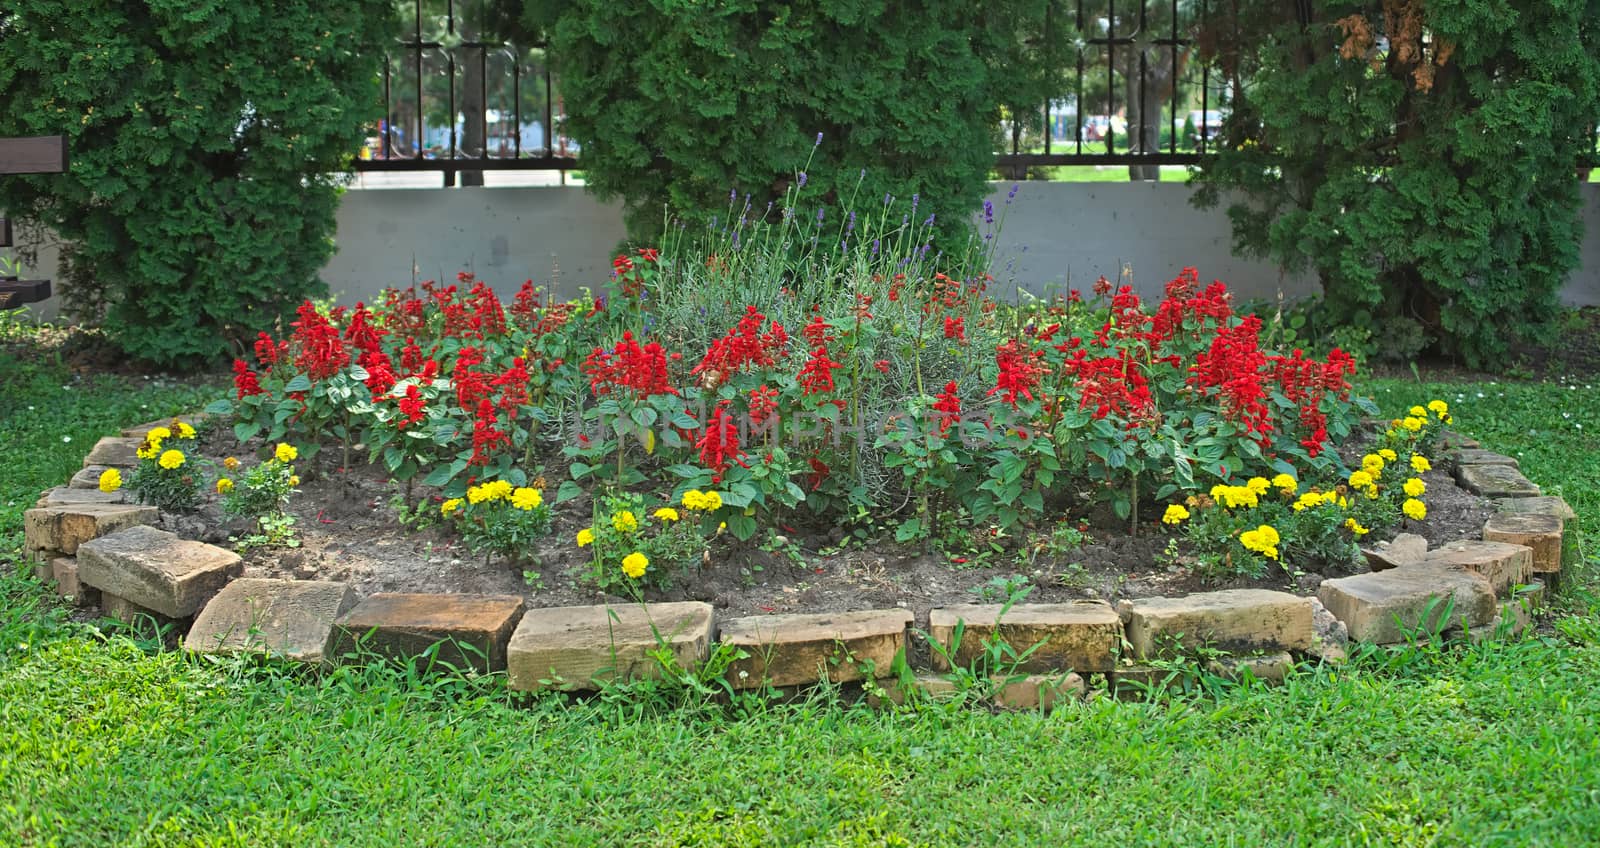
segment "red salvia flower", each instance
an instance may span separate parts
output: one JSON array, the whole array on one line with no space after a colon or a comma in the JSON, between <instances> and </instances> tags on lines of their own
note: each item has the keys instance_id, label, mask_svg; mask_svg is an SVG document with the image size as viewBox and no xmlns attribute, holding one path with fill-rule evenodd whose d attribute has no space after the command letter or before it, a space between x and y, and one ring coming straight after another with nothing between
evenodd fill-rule
<instances>
[{"instance_id":1,"label":"red salvia flower","mask_svg":"<svg viewBox=\"0 0 1600 848\"><path fill-rule=\"evenodd\" d=\"M835 387L833 371L843 366L839 362L832 360L825 345L819 345L812 352L798 376L803 396L833 391Z\"/></svg>"},{"instance_id":2,"label":"red salvia flower","mask_svg":"<svg viewBox=\"0 0 1600 848\"><path fill-rule=\"evenodd\" d=\"M695 376L704 375L707 383L713 387L728 379L732 374L754 367L766 368L774 366L779 358L785 353L789 339L783 326L773 320L768 331L761 330L767 318L752 305L747 305L745 315L738 324L723 337L714 342L700 363L690 373Z\"/></svg>"},{"instance_id":3,"label":"red salvia flower","mask_svg":"<svg viewBox=\"0 0 1600 848\"><path fill-rule=\"evenodd\" d=\"M294 322L293 346L296 350L295 366L313 380L327 379L337 373L349 363L350 357L337 329L319 313L308 299L298 310L299 321Z\"/></svg>"},{"instance_id":4,"label":"red salvia flower","mask_svg":"<svg viewBox=\"0 0 1600 848\"><path fill-rule=\"evenodd\" d=\"M1002 400L1015 408L1019 396L1030 401L1034 399L1033 391L1038 385L1044 369L1038 364L1043 352L1029 350L1020 340L1012 339L996 349L996 360L999 370L996 386L987 393L991 396L1000 393Z\"/></svg>"},{"instance_id":5,"label":"red salvia flower","mask_svg":"<svg viewBox=\"0 0 1600 848\"><path fill-rule=\"evenodd\" d=\"M283 358L287 356L289 344L287 340L276 344L267 332L260 332L255 343L255 351L257 360L261 367L269 370L277 365Z\"/></svg>"},{"instance_id":6,"label":"red salvia flower","mask_svg":"<svg viewBox=\"0 0 1600 848\"><path fill-rule=\"evenodd\" d=\"M243 359L235 359L233 366L235 376L234 383L237 393L236 399L263 394L265 390L260 386L258 376Z\"/></svg>"},{"instance_id":7,"label":"red salvia flower","mask_svg":"<svg viewBox=\"0 0 1600 848\"><path fill-rule=\"evenodd\" d=\"M933 410L940 413L938 424L938 432L941 437L945 435L952 426L958 425L961 419L962 410L961 401L957 392L957 385L956 381L949 381L932 406Z\"/></svg>"},{"instance_id":8,"label":"red salvia flower","mask_svg":"<svg viewBox=\"0 0 1600 848\"><path fill-rule=\"evenodd\" d=\"M398 406L404 417L398 421L398 428L403 431L426 417L426 401L417 385L413 384L408 386L405 395L397 400Z\"/></svg>"},{"instance_id":9,"label":"red salvia flower","mask_svg":"<svg viewBox=\"0 0 1600 848\"><path fill-rule=\"evenodd\" d=\"M762 386L751 391L749 395L749 412L752 425L760 426L776 413L777 407L776 399L778 391L763 384Z\"/></svg>"},{"instance_id":10,"label":"red salvia flower","mask_svg":"<svg viewBox=\"0 0 1600 848\"><path fill-rule=\"evenodd\" d=\"M700 463L713 471L712 483L720 483L729 466L734 463L746 468L750 467L744 460L744 454L740 447L738 430L732 416L728 414L729 400L722 400L710 416L702 437L696 444L700 452Z\"/></svg>"},{"instance_id":11,"label":"red salvia flower","mask_svg":"<svg viewBox=\"0 0 1600 848\"><path fill-rule=\"evenodd\" d=\"M964 317L946 317L944 320L944 337L947 339L954 339L962 342L966 341L964 322Z\"/></svg>"},{"instance_id":12,"label":"red salvia flower","mask_svg":"<svg viewBox=\"0 0 1600 848\"><path fill-rule=\"evenodd\" d=\"M475 418L473 440L473 451L469 461L470 466L483 466L489 463L495 450L510 446L510 435L496 428L498 421L493 405L486 397L479 401Z\"/></svg>"}]
</instances>

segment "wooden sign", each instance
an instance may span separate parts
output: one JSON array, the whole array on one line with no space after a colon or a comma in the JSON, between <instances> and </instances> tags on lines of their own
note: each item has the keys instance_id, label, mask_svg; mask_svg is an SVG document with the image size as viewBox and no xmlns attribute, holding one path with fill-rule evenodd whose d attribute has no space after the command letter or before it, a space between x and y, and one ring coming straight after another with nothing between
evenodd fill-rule
<instances>
[{"instance_id":1,"label":"wooden sign","mask_svg":"<svg viewBox=\"0 0 1600 848\"><path fill-rule=\"evenodd\" d=\"M68 167L66 136L39 136L18 138L0 138L0 174L7 175L53 173L64 173Z\"/></svg>"}]
</instances>

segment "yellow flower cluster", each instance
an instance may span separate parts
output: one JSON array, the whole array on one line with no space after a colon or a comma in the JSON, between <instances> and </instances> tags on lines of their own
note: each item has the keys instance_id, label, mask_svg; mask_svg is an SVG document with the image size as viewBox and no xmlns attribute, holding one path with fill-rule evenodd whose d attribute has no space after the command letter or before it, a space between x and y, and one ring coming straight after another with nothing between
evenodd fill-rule
<instances>
[{"instance_id":1,"label":"yellow flower cluster","mask_svg":"<svg viewBox=\"0 0 1600 848\"><path fill-rule=\"evenodd\" d=\"M649 559L643 553L636 551L623 558L622 563L622 570L630 578L638 579L644 575L649 565Z\"/></svg>"},{"instance_id":2,"label":"yellow flower cluster","mask_svg":"<svg viewBox=\"0 0 1600 848\"><path fill-rule=\"evenodd\" d=\"M616 513L611 516L611 524L616 531L623 533L630 533L638 530L638 523L637 518L634 513L628 510L623 510Z\"/></svg>"},{"instance_id":3,"label":"yellow flower cluster","mask_svg":"<svg viewBox=\"0 0 1600 848\"><path fill-rule=\"evenodd\" d=\"M1413 470L1417 473L1424 473L1432 469L1430 461L1425 457L1419 454L1413 454L1410 459L1410 464Z\"/></svg>"},{"instance_id":4,"label":"yellow flower cluster","mask_svg":"<svg viewBox=\"0 0 1600 848\"><path fill-rule=\"evenodd\" d=\"M279 462L286 463L294 461L298 456L298 451L294 446L287 443L280 443L275 447L274 456Z\"/></svg>"},{"instance_id":5,"label":"yellow flower cluster","mask_svg":"<svg viewBox=\"0 0 1600 848\"><path fill-rule=\"evenodd\" d=\"M720 494L715 491L708 491L690 490L683 494L681 502L685 509L703 511L714 511L721 508L723 504Z\"/></svg>"},{"instance_id":6,"label":"yellow flower cluster","mask_svg":"<svg viewBox=\"0 0 1600 848\"><path fill-rule=\"evenodd\" d=\"M464 502L462 498L452 498L444 501L441 505L440 509L441 515L448 517L452 515L461 508Z\"/></svg>"},{"instance_id":7,"label":"yellow flower cluster","mask_svg":"<svg viewBox=\"0 0 1600 848\"><path fill-rule=\"evenodd\" d=\"M542 492L538 489L527 487L519 487L512 493L511 502L513 507L525 511L529 511L542 505Z\"/></svg>"},{"instance_id":8,"label":"yellow flower cluster","mask_svg":"<svg viewBox=\"0 0 1600 848\"><path fill-rule=\"evenodd\" d=\"M181 451L174 449L169 449L161 453L158 462L161 468L168 470L175 470L183 466L186 460L185 456Z\"/></svg>"},{"instance_id":9,"label":"yellow flower cluster","mask_svg":"<svg viewBox=\"0 0 1600 848\"><path fill-rule=\"evenodd\" d=\"M1419 478L1414 477L1407 480L1402 487L1403 492L1410 498L1418 498L1426 492L1426 484Z\"/></svg>"},{"instance_id":10,"label":"yellow flower cluster","mask_svg":"<svg viewBox=\"0 0 1600 848\"><path fill-rule=\"evenodd\" d=\"M578 547L584 547L593 543L595 539L595 535L592 528L585 528L576 533L576 542Z\"/></svg>"},{"instance_id":11,"label":"yellow flower cluster","mask_svg":"<svg viewBox=\"0 0 1600 848\"><path fill-rule=\"evenodd\" d=\"M1242 545L1247 549L1260 554L1270 559L1278 559L1278 553L1277 546L1280 541L1280 537L1277 531L1269 525L1261 525L1256 529L1241 533L1239 539Z\"/></svg>"},{"instance_id":12,"label":"yellow flower cluster","mask_svg":"<svg viewBox=\"0 0 1600 848\"><path fill-rule=\"evenodd\" d=\"M1173 504L1167 507L1162 519L1162 522L1169 525L1175 525L1179 524L1190 517L1190 513L1183 505Z\"/></svg>"},{"instance_id":13,"label":"yellow flower cluster","mask_svg":"<svg viewBox=\"0 0 1600 848\"><path fill-rule=\"evenodd\" d=\"M1355 518L1351 517L1346 519L1343 526L1348 529L1357 537L1363 536L1370 532L1370 529L1360 524Z\"/></svg>"},{"instance_id":14,"label":"yellow flower cluster","mask_svg":"<svg viewBox=\"0 0 1600 848\"><path fill-rule=\"evenodd\" d=\"M681 517L678 511L670 507L664 507L656 510L651 514L657 519L663 521L678 521Z\"/></svg>"},{"instance_id":15,"label":"yellow flower cluster","mask_svg":"<svg viewBox=\"0 0 1600 848\"><path fill-rule=\"evenodd\" d=\"M1416 433L1420 431L1428 424L1430 417L1443 424L1451 424L1453 420L1448 405L1444 401L1435 399L1429 402L1426 406L1412 406L1405 417L1392 420L1387 435L1396 436L1401 431Z\"/></svg>"},{"instance_id":16,"label":"yellow flower cluster","mask_svg":"<svg viewBox=\"0 0 1600 848\"><path fill-rule=\"evenodd\" d=\"M1364 493L1370 499L1376 499L1378 495L1378 488L1376 484L1376 475L1372 472L1365 469L1352 472L1347 481L1351 489Z\"/></svg>"},{"instance_id":17,"label":"yellow flower cluster","mask_svg":"<svg viewBox=\"0 0 1600 848\"><path fill-rule=\"evenodd\" d=\"M509 481L501 480L495 480L480 485L469 487L466 493L467 501L473 505L500 500L508 500L513 496L514 488Z\"/></svg>"},{"instance_id":18,"label":"yellow flower cluster","mask_svg":"<svg viewBox=\"0 0 1600 848\"><path fill-rule=\"evenodd\" d=\"M1272 487L1279 489L1284 495L1294 495L1298 490L1298 482L1294 477L1288 474L1279 474L1271 480Z\"/></svg>"},{"instance_id":19,"label":"yellow flower cluster","mask_svg":"<svg viewBox=\"0 0 1600 848\"><path fill-rule=\"evenodd\" d=\"M1425 504L1420 500L1416 498L1409 498L1402 503L1402 512L1409 518L1413 520L1420 521L1425 519L1427 514L1427 509Z\"/></svg>"},{"instance_id":20,"label":"yellow flower cluster","mask_svg":"<svg viewBox=\"0 0 1600 848\"><path fill-rule=\"evenodd\" d=\"M162 426L153 427L147 432L135 454L141 459L151 459L164 458L166 454L162 450L162 445L168 439L173 438L175 428L179 439L192 439L195 435L194 427L174 417L172 427ZM178 466L164 466L172 469ZM175 451L166 451L170 453Z\"/></svg>"},{"instance_id":21,"label":"yellow flower cluster","mask_svg":"<svg viewBox=\"0 0 1600 848\"><path fill-rule=\"evenodd\" d=\"M1349 503L1347 499L1340 495L1336 491L1320 492L1314 490L1301 495L1292 506L1296 512L1330 503L1336 504L1341 508L1348 508Z\"/></svg>"},{"instance_id":22,"label":"yellow flower cluster","mask_svg":"<svg viewBox=\"0 0 1600 848\"><path fill-rule=\"evenodd\" d=\"M1272 485L1269 481L1261 477L1252 477L1242 486L1216 485L1209 491L1212 499L1230 509L1239 507L1254 508L1258 505L1260 496L1266 493Z\"/></svg>"},{"instance_id":23,"label":"yellow flower cluster","mask_svg":"<svg viewBox=\"0 0 1600 848\"><path fill-rule=\"evenodd\" d=\"M229 478L223 477L216 480L216 491L220 494L226 494L234 490L234 482Z\"/></svg>"},{"instance_id":24,"label":"yellow flower cluster","mask_svg":"<svg viewBox=\"0 0 1600 848\"><path fill-rule=\"evenodd\" d=\"M103 472L100 477L98 485L101 492L111 493L117 491L122 486L122 481L119 469L111 468Z\"/></svg>"}]
</instances>

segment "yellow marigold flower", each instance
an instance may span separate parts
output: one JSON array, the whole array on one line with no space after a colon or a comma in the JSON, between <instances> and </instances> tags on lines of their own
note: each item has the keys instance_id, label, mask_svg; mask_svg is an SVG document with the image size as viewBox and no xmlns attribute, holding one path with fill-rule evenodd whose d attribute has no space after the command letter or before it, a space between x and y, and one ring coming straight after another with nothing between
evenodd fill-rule
<instances>
[{"instance_id":1,"label":"yellow marigold flower","mask_svg":"<svg viewBox=\"0 0 1600 848\"><path fill-rule=\"evenodd\" d=\"M302 479L297 475L291 475L288 479L288 486L293 487L300 485Z\"/></svg>"},{"instance_id":2,"label":"yellow marigold flower","mask_svg":"<svg viewBox=\"0 0 1600 848\"><path fill-rule=\"evenodd\" d=\"M584 547L593 543L595 539L595 535L592 528L585 528L576 533L576 542L579 547Z\"/></svg>"},{"instance_id":3,"label":"yellow marigold flower","mask_svg":"<svg viewBox=\"0 0 1600 848\"><path fill-rule=\"evenodd\" d=\"M1419 418L1425 418L1428 412L1421 406L1413 406L1408 411L1408 415Z\"/></svg>"},{"instance_id":4,"label":"yellow marigold flower","mask_svg":"<svg viewBox=\"0 0 1600 848\"><path fill-rule=\"evenodd\" d=\"M1270 559L1275 559L1279 556L1276 546L1280 540L1278 532L1269 525L1260 525L1257 529L1243 532L1239 537L1242 545L1247 549L1261 554Z\"/></svg>"},{"instance_id":5,"label":"yellow marigold flower","mask_svg":"<svg viewBox=\"0 0 1600 848\"><path fill-rule=\"evenodd\" d=\"M1431 470L1431 464L1427 458L1419 454L1413 454L1410 459L1410 465L1415 472L1420 474Z\"/></svg>"},{"instance_id":6,"label":"yellow marigold flower","mask_svg":"<svg viewBox=\"0 0 1600 848\"><path fill-rule=\"evenodd\" d=\"M677 510L669 507L664 507L656 510L651 514L657 519L663 521L678 521L681 517Z\"/></svg>"},{"instance_id":7,"label":"yellow marigold flower","mask_svg":"<svg viewBox=\"0 0 1600 848\"><path fill-rule=\"evenodd\" d=\"M276 459L280 462L287 463L295 460L298 456L298 452L296 448L290 444L286 443L280 443L276 446L274 454Z\"/></svg>"},{"instance_id":8,"label":"yellow marigold flower","mask_svg":"<svg viewBox=\"0 0 1600 848\"><path fill-rule=\"evenodd\" d=\"M158 445L166 439L172 437L172 431L168 428L164 426L157 426L148 431L145 438L147 441Z\"/></svg>"},{"instance_id":9,"label":"yellow marigold flower","mask_svg":"<svg viewBox=\"0 0 1600 848\"><path fill-rule=\"evenodd\" d=\"M1415 498L1410 498L1403 502L1402 507L1403 513L1409 518L1419 521L1424 520L1427 514L1426 506L1423 501Z\"/></svg>"},{"instance_id":10,"label":"yellow marigold flower","mask_svg":"<svg viewBox=\"0 0 1600 848\"><path fill-rule=\"evenodd\" d=\"M1374 485L1374 480L1370 472L1363 470L1353 472L1348 479L1348 484L1355 489L1363 489Z\"/></svg>"},{"instance_id":11,"label":"yellow marigold flower","mask_svg":"<svg viewBox=\"0 0 1600 848\"><path fill-rule=\"evenodd\" d=\"M1323 496L1316 492L1309 492L1300 496L1294 503L1292 507L1294 511L1302 511L1308 508L1313 508L1320 505L1324 502Z\"/></svg>"},{"instance_id":12,"label":"yellow marigold flower","mask_svg":"<svg viewBox=\"0 0 1600 848\"><path fill-rule=\"evenodd\" d=\"M700 510L704 509L704 493L698 490L689 490L682 495L681 502L686 509L693 510Z\"/></svg>"},{"instance_id":13,"label":"yellow marigold flower","mask_svg":"<svg viewBox=\"0 0 1600 848\"><path fill-rule=\"evenodd\" d=\"M490 500L510 500L513 494L514 488L508 481L502 480L495 480L483 485L486 498Z\"/></svg>"},{"instance_id":14,"label":"yellow marigold flower","mask_svg":"<svg viewBox=\"0 0 1600 848\"><path fill-rule=\"evenodd\" d=\"M511 498L511 502L514 507L521 510L529 511L542 505L542 493L536 489L525 487L515 489Z\"/></svg>"},{"instance_id":15,"label":"yellow marigold flower","mask_svg":"<svg viewBox=\"0 0 1600 848\"><path fill-rule=\"evenodd\" d=\"M177 429L177 434L180 439L191 439L195 437L196 432L193 426L178 419L174 419L174 423Z\"/></svg>"},{"instance_id":16,"label":"yellow marigold flower","mask_svg":"<svg viewBox=\"0 0 1600 848\"><path fill-rule=\"evenodd\" d=\"M234 481L223 476L216 481L216 491L220 494L226 494L234 490Z\"/></svg>"},{"instance_id":17,"label":"yellow marigold flower","mask_svg":"<svg viewBox=\"0 0 1600 848\"><path fill-rule=\"evenodd\" d=\"M1375 478L1378 477L1385 465L1384 459L1376 454L1367 454L1362 459L1362 469L1366 471Z\"/></svg>"},{"instance_id":18,"label":"yellow marigold flower","mask_svg":"<svg viewBox=\"0 0 1600 848\"><path fill-rule=\"evenodd\" d=\"M1271 481L1272 486L1279 489L1285 494L1295 494L1298 490L1298 483L1295 478L1287 474L1278 474Z\"/></svg>"},{"instance_id":19,"label":"yellow marigold flower","mask_svg":"<svg viewBox=\"0 0 1600 848\"><path fill-rule=\"evenodd\" d=\"M1347 518L1343 526L1351 531L1357 537L1363 536L1370 532L1370 528L1364 527L1354 518Z\"/></svg>"},{"instance_id":20,"label":"yellow marigold flower","mask_svg":"<svg viewBox=\"0 0 1600 848\"><path fill-rule=\"evenodd\" d=\"M440 509L441 515L448 517L455 513L463 505L463 499L459 498L452 498L444 501L441 505Z\"/></svg>"},{"instance_id":21,"label":"yellow marigold flower","mask_svg":"<svg viewBox=\"0 0 1600 848\"><path fill-rule=\"evenodd\" d=\"M714 511L720 509L723 505L723 501L719 493L715 491L707 491L704 494L707 511Z\"/></svg>"},{"instance_id":22,"label":"yellow marigold flower","mask_svg":"<svg viewBox=\"0 0 1600 848\"><path fill-rule=\"evenodd\" d=\"M224 459L223 464L225 468L231 471L239 469L240 461L235 457L230 456Z\"/></svg>"},{"instance_id":23,"label":"yellow marigold flower","mask_svg":"<svg viewBox=\"0 0 1600 848\"><path fill-rule=\"evenodd\" d=\"M1428 402L1427 409L1442 417L1448 414L1449 408L1446 402L1438 399Z\"/></svg>"},{"instance_id":24,"label":"yellow marigold flower","mask_svg":"<svg viewBox=\"0 0 1600 848\"><path fill-rule=\"evenodd\" d=\"M100 476L98 485L101 492L111 493L117 491L122 485L122 480L119 469L111 468L103 472Z\"/></svg>"},{"instance_id":25,"label":"yellow marigold flower","mask_svg":"<svg viewBox=\"0 0 1600 848\"><path fill-rule=\"evenodd\" d=\"M1387 462L1394 462L1399 458L1395 451L1387 448L1383 448L1376 453Z\"/></svg>"},{"instance_id":26,"label":"yellow marigold flower","mask_svg":"<svg viewBox=\"0 0 1600 848\"><path fill-rule=\"evenodd\" d=\"M1245 486L1248 490L1257 495L1265 494L1271 485L1268 480L1262 477L1252 477L1246 482Z\"/></svg>"},{"instance_id":27,"label":"yellow marigold flower","mask_svg":"<svg viewBox=\"0 0 1600 848\"><path fill-rule=\"evenodd\" d=\"M1426 484L1419 478L1410 478L1403 484L1402 489L1404 493L1411 498L1417 498L1426 492Z\"/></svg>"},{"instance_id":28,"label":"yellow marigold flower","mask_svg":"<svg viewBox=\"0 0 1600 848\"><path fill-rule=\"evenodd\" d=\"M636 516L630 510L623 510L614 514L611 518L612 527L619 532L630 533L637 530L638 524Z\"/></svg>"},{"instance_id":29,"label":"yellow marigold flower","mask_svg":"<svg viewBox=\"0 0 1600 848\"><path fill-rule=\"evenodd\" d=\"M622 559L622 570L628 577L636 579L644 575L649 564L649 560L642 552L635 551Z\"/></svg>"},{"instance_id":30,"label":"yellow marigold flower","mask_svg":"<svg viewBox=\"0 0 1600 848\"><path fill-rule=\"evenodd\" d=\"M1376 500L1379 496L1379 489L1376 485L1372 485L1365 490L1366 497L1370 500Z\"/></svg>"},{"instance_id":31,"label":"yellow marigold flower","mask_svg":"<svg viewBox=\"0 0 1600 848\"><path fill-rule=\"evenodd\" d=\"M181 451L174 449L169 449L161 454L158 462L161 467L168 470L174 470L183 466L185 462L185 456Z\"/></svg>"},{"instance_id":32,"label":"yellow marigold flower","mask_svg":"<svg viewBox=\"0 0 1600 848\"><path fill-rule=\"evenodd\" d=\"M155 459L159 454L161 449L159 442L153 442L146 440L139 447L136 451L137 457L141 459Z\"/></svg>"},{"instance_id":33,"label":"yellow marigold flower","mask_svg":"<svg viewBox=\"0 0 1600 848\"><path fill-rule=\"evenodd\" d=\"M470 486L466 491L466 497L469 503L475 505L482 502L487 499L487 495L483 486Z\"/></svg>"},{"instance_id":34,"label":"yellow marigold flower","mask_svg":"<svg viewBox=\"0 0 1600 848\"><path fill-rule=\"evenodd\" d=\"M1423 421L1415 417L1408 417L1402 420L1401 426L1408 431L1413 432L1420 431L1423 425Z\"/></svg>"},{"instance_id":35,"label":"yellow marigold flower","mask_svg":"<svg viewBox=\"0 0 1600 848\"><path fill-rule=\"evenodd\" d=\"M1183 505L1173 504L1167 507L1162 519L1162 522L1169 525L1175 525L1179 524L1190 517L1190 513Z\"/></svg>"}]
</instances>

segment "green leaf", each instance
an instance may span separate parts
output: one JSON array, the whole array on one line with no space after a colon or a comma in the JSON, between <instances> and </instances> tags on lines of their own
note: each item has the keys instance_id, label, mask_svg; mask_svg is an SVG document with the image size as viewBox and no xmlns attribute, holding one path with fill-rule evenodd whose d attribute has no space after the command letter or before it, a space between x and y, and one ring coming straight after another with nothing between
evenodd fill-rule
<instances>
[{"instance_id":1,"label":"green leaf","mask_svg":"<svg viewBox=\"0 0 1600 848\"><path fill-rule=\"evenodd\" d=\"M313 384L307 375L303 374L299 374L292 378L289 382L283 389L284 393L295 392L303 392L311 390Z\"/></svg>"},{"instance_id":2,"label":"green leaf","mask_svg":"<svg viewBox=\"0 0 1600 848\"><path fill-rule=\"evenodd\" d=\"M757 529L757 523L753 517L744 515L742 513L729 516L726 520L729 530L739 541L747 541L755 535Z\"/></svg>"},{"instance_id":3,"label":"green leaf","mask_svg":"<svg viewBox=\"0 0 1600 848\"><path fill-rule=\"evenodd\" d=\"M575 480L564 480L558 488L555 498L555 503L562 503L577 497L583 494L583 489Z\"/></svg>"},{"instance_id":4,"label":"green leaf","mask_svg":"<svg viewBox=\"0 0 1600 848\"><path fill-rule=\"evenodd\" d=\"M922 532L922 523L920 519L912 518L900 523L895 532L895 540L902 543L907 542L920 536Z\"/></svg>"},{"instance_id":5,"label":"green leaf","mask_svg":"<svg viewBox=\"0 0 1600 848\"><path fill-rule=\"evenodd\" d=\"M204 412L209 415L224 416L231 416L234 412L234 403L228 399L224 398L212 402L204 408Z\"/></svg>"},{"instance_id":6,"label":"green leaf","mask_svg":"<svg viewBox=\"0 0 1600 848\"><path fill-rule=\"evenodd\" d=\"M242 442L248 441L260 432L261 428L261 424L254 422L241 422L234 425L233 432L237 441Z\"/></svg>"}]
</instances>

